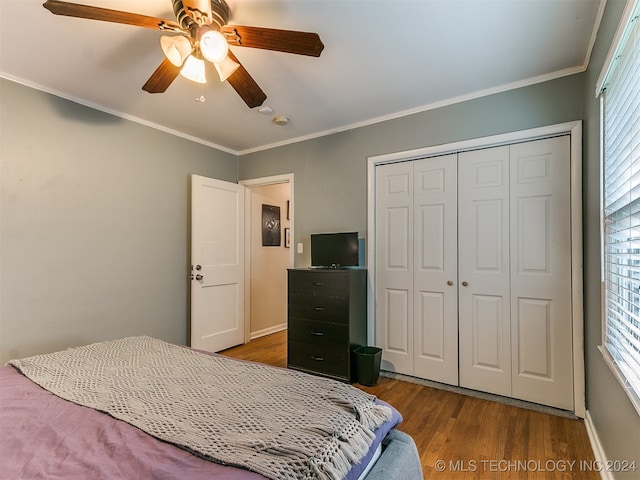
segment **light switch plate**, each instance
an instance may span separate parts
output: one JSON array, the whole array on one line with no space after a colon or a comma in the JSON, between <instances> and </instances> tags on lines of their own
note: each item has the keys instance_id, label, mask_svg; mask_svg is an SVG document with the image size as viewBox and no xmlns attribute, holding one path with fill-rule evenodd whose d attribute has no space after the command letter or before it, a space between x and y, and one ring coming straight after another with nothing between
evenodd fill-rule
<instances>
[{"instance_id":1,"label":"light switch plate","mask_svg":"<svg viewBox=\"0 0 640 480\"><path fill-rule=\"evenodd\" d=\"M298 243L297 246L297 253L303 253L303 243Z\"/></svg>"}]
</instances>

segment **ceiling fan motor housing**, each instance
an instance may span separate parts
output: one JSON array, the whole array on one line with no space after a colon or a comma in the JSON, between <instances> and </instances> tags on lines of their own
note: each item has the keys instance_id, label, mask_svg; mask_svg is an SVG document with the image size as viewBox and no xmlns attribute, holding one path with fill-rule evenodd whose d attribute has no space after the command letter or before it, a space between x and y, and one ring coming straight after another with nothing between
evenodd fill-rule
<instances>
[{"instance_id":1,"label":"ceiling fan motor housing","mask_svg":"<svg viewBox=\"0 0 640 480\"><path fill-rule=\"evenodd\" d=\"M218 30L223 26L227 24L230 17L230 11L229 7L224 0L210 0L212 16L212 21L210 26ZM172 0L173 4L173 9L177 19L177 21L184 30L190 31L199 24L194 19L195 15L189 14L186 10L183 4L183 0Z\"/></svg>"}]
</instances>

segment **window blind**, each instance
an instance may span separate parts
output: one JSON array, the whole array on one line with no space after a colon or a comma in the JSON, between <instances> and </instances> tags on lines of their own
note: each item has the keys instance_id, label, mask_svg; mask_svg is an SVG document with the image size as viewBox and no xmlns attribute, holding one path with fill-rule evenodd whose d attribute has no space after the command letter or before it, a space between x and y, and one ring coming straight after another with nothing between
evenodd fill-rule
<instances>
[{"instance_id":1,"label":"window blind","mask_svg":"<svg viewBox=\"0 0 640 480\"><path fill-rule=\"evenodd\" d=\"M633 401L636 408L640 408L640 29L639 25L640 1L635 1L605 76L601 91L603 110L603 184L605 315L603 338L604 346L610 355L619 376Z\"/></svg>"}]
</instances>

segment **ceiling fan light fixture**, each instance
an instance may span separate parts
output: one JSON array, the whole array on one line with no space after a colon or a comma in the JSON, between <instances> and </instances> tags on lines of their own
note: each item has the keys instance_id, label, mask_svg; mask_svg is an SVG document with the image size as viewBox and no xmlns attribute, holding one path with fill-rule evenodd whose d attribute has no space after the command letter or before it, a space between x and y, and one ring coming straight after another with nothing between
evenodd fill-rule
<instances>
[{"instance_id":1,"label":"ceiling fan light fixture","mask_svg":"<svg viewBox=\"0 0 640 480\"><path fill-rule=\"evenodd\" d=\"M239 64L227 56L221 62L213 63L219 76L221 81L222 82L226 81L240 66Z\"/></svg>"},{"instance_id":2,"label":"ceiling fan light fixture","mask_svg":"<svg viewBox=\"0 0 640 480\"><path fill-rule=\"evenodd\" d=\"M191 43L186 37L180 36L161 36L160 41L162 50L166 58L175 66L182 66L193 50L193 47Z\"/></svg>"},{"instance_id":3,"label":"ceiling fan light fixture","mask_svg":"<svg viewBox=\"0 0 640 480\"><path fill-rule=\"evenodd\" d=\"M228 50L228 45L224 36L217 30L210 29L201 35L200 40L200 50L206 59L215 64L223 62L227 56Z\"/></svg>"},{"instance_id":4,"label":"ceiling fan light fixture","mask_svg":"<svg viewBox=\"0 0 640 480\"><path fill-rule=\"evenodd\" d=\"M186 60L180 74L186 78L197 83L206 83L205 70L205 65L203 60L190 55Z\"/></svg>"}]
</instances>

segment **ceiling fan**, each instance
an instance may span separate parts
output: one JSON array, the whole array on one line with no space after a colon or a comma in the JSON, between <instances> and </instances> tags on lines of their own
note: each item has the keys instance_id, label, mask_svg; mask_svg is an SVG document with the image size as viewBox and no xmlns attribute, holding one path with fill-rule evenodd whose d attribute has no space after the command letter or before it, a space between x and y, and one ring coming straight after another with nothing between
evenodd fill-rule
<instances>
[{"instance_id":1,"label":"ceiling fan","mask_svg":"<svg viewBox=\"0 0 640 480\"><path fill-rule=\"evenodd\" d=\"M161 36L161 47L166 57L142 88L149 93L163 93L180 74L196 82L204 83L204 59L211 61L215 66L222 82L227 80L242 99L251 108L263 105L266 95L228 47L229 45L262 49L319 57L324 47L317 33L304 32L248 26L228 25L230 10L225 0L172 0L177 22L149 16L92 6L71 3L59 0L46 0L43 6L54 14L132 25L165 31L176 35Z\"/></svg>"}]
</instances>

